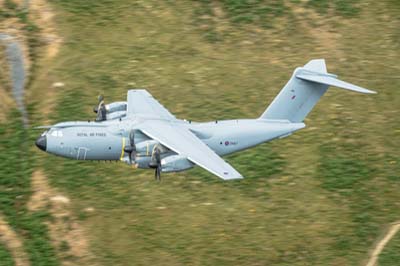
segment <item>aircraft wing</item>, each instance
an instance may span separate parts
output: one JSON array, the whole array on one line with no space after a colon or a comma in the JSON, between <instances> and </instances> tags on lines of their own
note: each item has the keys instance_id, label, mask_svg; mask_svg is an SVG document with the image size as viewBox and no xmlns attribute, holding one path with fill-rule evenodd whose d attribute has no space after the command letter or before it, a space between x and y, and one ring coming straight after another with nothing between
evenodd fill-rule
<instances>
[{"instance_id":1,"label":"aircraft wing","mask_svg":"<svg viewBox=\"0 0 400 266\"><path fill-rule=\"evenodd\" d=\"M180 124L169 121L155 120L148 120L139 125L139 129L144 133L153 139L158 141L163 145L173 151L181 155L186 156L188 160L194 163L217 176L225 180L238 179L244 178L232 166L227 163L219 156L198 138L188 129Z\"/></svg>"},{"instance_id":2,"label":"aircraft wing","mask_svg":"<svg viewBox=\"0 0 400 266\"><path fill-rule=\"evenodd\" d=\"M148 91L143 89L137 90L129 90L127 97L127 115L140 115L150 117L155 117L168 120L176 120L175 116L173 115L163 106L155 99L152 96Z\"/></svg>"}]
</instances>

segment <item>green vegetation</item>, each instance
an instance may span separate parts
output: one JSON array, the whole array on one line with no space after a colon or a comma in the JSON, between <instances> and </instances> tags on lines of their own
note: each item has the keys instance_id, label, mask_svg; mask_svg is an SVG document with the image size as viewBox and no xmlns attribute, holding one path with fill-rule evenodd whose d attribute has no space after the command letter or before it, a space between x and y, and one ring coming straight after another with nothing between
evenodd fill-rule
<instances>
[{"instance_id":1,"label":"green vegetation","mask_svg":"<svg viewBox=\"0 0 400 266\"><path fill-rule=\"evenodd\" d=\"M30 62L30 78L25 86L28 88L36 75L36 67L38 56L38 50L42 44L39 35L40 30L38 26L32 20L29 15L29 12L30 11L18 6L14 1L10 0L6 0L0 8L0 22L7 19L17 18L21 26L17 24L16 28L20 28L23 34L25 35L28 47L29 47L28 54Z\"/></svg>"},{"instance_id":2,"label":"green vegetation","mask_svg":"<svg viewBox=\"0 0 400 266\"><path fill-rule=\"evenodd\" d=\"M57 30L63 38L62 48L55 59L39 63L29 88L28 108L32 125L41 125L48 119L53 123L64 120L86 120L93 117L92 108L99 93L103 93L109 102L123 99L129 87L146 87L167 108L179 117L200 121L241 117L257 117L289 78L294 68L313 58L326 58L330 72L339 74L343 79L379 91L372 97L331 89L306 120L307 128L288 138L260 146L227 158L247 179L235 182L221 182L209 173L197 168L187 172L164 175L161 183L153 182L153 172L132 169L126 165L114 163L80 162L50 156L35 149L33 142L39 132L23 129L18 112L10 110L9 121L0 125L0 210L23 241L32 265L55 265L59 263L56 253L69 251L73 248L65 241L51 247L46 222L52 219L48 212L29 213L25 206L31 194L30 178L34 169L44 169L52 185L70 197L74 214L87 232L91 250L101 265L357 265L366 259L369 250L385 225L399 219L400 162L399 157L399 120L400 80L398 73L400 59L398 26L400 10L396 1L285 1L172 1L50 0L56 11ZM383 265L396 262L396 250L399 237L395 236L379 262ZM0 11L0 19L15 13L10 6ZM56 90L49 87L54 82L65 82L65 87ZM0 247L0 259L9 257L8 251ZM27 26L27 34L38 34L37 28ZM54 107L42 103L47 98L53 99ZM18 13L22 22L29 18L25 13ZM43 112L46 108L52 108L48 116ZM94 212L85 212L86 207L92 207Z\"/></svg>"},{"instance_id":3,"label":"green vegetation","mask_svg":"<svg viewBox=\"0 0 400 266\"><path fill-rule=\"evenodd\" d=\"M244 31L249 25L254 26L258 26L264 29L268 29L283 30L283 25L292 35L298 26L298 22L303 19L305 15L309 17L308 23L313 24L319 21L314 21L315 15L315 11L326 19L333 15L346 18L351 18L357 16L360 10L360 0L318 0L302 1L294 0L290 1L276 0L272 1L260 0L225 0L221 1L201 0L192 0L195 6L195 23L200 29L204 38L213 43L222 41L225 38L230 38L237 28L242 28ZM227 25L228 20L231 25Z\"/></svg>"},{"instance_id":4,"label":"green vegetation","mask_svg":"<svg viewBox=\"0 0 400 266\"><path fill-rule=\"evenodd\" d=\"M252 23L256 21L266 21L269 17L273 17L280 16L284 13L285 9L284 1L268 1L270 2L259 0L254 1L250 0L227 0L222 3L223 8L227 11L229 17L231 17L233 22L239 22Z\"/></svg>"},{"instance_id":5,"label":"green vegetation","mask_svg":"<svg viewBox=\"0 0 400 266\"><path fill-rule=\"evenodd\" d=\"M25 206L31 194L30 179L35 166L35 159L31 152L33 148L31 144L34 142L36 132L32 132L24 128L21 119L20 113L11 105L2 108L7 121L0 123L0 207L2 215L12 228L23 241L24 247L28 255L32 265L58 265L54 250L50 243L50 241L45 223L49 221L50 215L46 212L38 212L30 213ZM31 77L35 77L36 52L39 44L38 39L38 29L29 18L27 12L23 10L14 2L10 0L6 0L1 7L1 14L0 19L17 18L27 38L29 49ZM0 73L0 80L7 91L6 93L11 95L9 69L7 66L2 65L2 69L5 73ZM6 63L3 52L0 55L3 63ZM27 111L32 111L33 105L29 105ZM31 79L26 86L28 90Z\"/></svg>"},{"instance_id":6,"label":"green vegetation","mask_svg":"<svg viewBox=\"0 0 400 266\"><path fill-rule=\"evenodd\" d=\"M5 53L5 48L4 46L0 46L0 80L1 88L5 90L6 92L10 92L11 88L10 84L9 69L8 62Z\"/></svg>"},{"instance_id":7,"label":"green vegetation","mask_svg":"<svg viewBox=\"0 0 400 266\"><path fill-rule=\"evenodd\" d=\"M388 244L383 251L380 256L378 262L380 266L390 266L398 264L400 260L400 236L398 233Z\"/></svg>"},{"instance_id":8,"label":"green vegetation","mask_svg":"<svg viewBox=\"0 0 400 266\"><path fill-rule=\"evenodd\" d=\"M45 222L49 220L49 214L45 212L37 212L31 213L26 210L26 203L31 194L30 187L30 179L34 165L33 157L29 156L31 148L30 143L34 142L34 138L30 136L28 131L23 128L18 111L12 110L8 118L9 122L0 126L0 209L6 220L19 235L23 241L25 249L27 252L33 265L58 265L53 248L50 243Z\"/></svg>"},{"instance_id":9,"label":"green vegetation","mask_svg":"<svg viewBox=\"0 0 400 266\"><path fill-rule=\"evenodd\" d=\"M12 257L8 250L5 247L5 246L0 243L0 266L13 266L15 265Z\"/></svg>"},{"instance_id":10,"label":"green vegetation","mask_svg":"<svg viewBox=\"0 0 400 266\"><path fill-rule=\"evenodd\" d=\"M328 0L311 0L307 2L307 5L311 6L317 9L317 11L324 14L326 13L331 9L332 9L338 14L346 17L350 17L358 14L360 10L359 10L358 6L360 1L358 0L336 0L332 1Z\"/></svg>"}]
</instances>

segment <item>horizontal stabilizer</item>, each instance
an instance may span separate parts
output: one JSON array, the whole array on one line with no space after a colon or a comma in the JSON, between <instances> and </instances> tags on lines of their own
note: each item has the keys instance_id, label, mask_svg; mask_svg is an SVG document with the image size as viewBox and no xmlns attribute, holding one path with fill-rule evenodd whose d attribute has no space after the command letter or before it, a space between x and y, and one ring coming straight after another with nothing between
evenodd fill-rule
<instances>
[{"instance_id":1,"label":"horizontal stabilizer","mask_svg":"<svg viewBox=\"0 0 400 266\"><path fill-rule=\"evenodd\" d=\"M374 94L377 92L370 90L339 80L331 76L329 76L314 74L303 73L301 74L297 74L296 77L297 78L304 80L313 82L326 85L333 86L361 93L370 94Z\"/></svg>"}]
</instances>

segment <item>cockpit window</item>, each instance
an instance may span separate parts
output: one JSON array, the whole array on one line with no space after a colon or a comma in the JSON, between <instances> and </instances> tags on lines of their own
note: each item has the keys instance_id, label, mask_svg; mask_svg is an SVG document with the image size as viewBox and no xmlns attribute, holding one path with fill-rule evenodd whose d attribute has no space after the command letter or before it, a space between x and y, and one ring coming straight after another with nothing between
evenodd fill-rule
<instances>
[{"instance_id":1,"label":"cockpit window","mask_svg":"<svg viewBox=\"0 0 400 266\"><path fill-rule=\"evenodd\" d=\"M56 137L62 137L63 135L62 131L56 130L55 130L51 132L51 136Z\"/></svg>"}]
</instances>

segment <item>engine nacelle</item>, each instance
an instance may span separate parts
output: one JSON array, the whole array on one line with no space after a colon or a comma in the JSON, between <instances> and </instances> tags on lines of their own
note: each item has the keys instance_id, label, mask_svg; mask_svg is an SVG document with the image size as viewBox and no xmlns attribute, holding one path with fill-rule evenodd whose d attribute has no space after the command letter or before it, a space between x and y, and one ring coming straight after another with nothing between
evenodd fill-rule
<instances>
[{"instance_id":1,"label":"engine nacelle","mask_svg":"<svg viewBox=\"0 0 400 266\"><path fill-rule=\"evenodd\" d=\"M173 155L165 157L161 160L162 172L177 172L186 170L191 168L195 165L187 159L187 157L180 155Z\"/></svg>"},{"instance_id":2,"label":"engine nacelle","mask_svg":"<svg viewBox=\"0 0 400 266\"><path fill-rule=\"evenodd\" d=\"M151 167L149 165L151 161L151 156L144 156L142 157L136 157L134 164L135 164L137 168L147 169Z\"/></svg>"},{"instance_id":3,"label":"engine nacelle","mask_svg":"<svg viewBox=\"0 0 400 266\"><path fill-rule=\"evenodd\" d=\"M100 104L99 105L99 106L94 107L93 110L97 115L96 121L99 122L107 120L112 120L121 118L126 116L127 104L127 102L114 102L106 105ZM99 109L100 106L100 111Z\"/></svg>"},{"instance_id":4,"label":"engine nacelle","mask_svg":"<svg viewBox=\"0 0 400 266\"><path fill-rule=\"evenodd\" d=\"M108 113L106 115L106 120L112 120L121 118L126 116L126 111L114 111L116 112Z\"/></svg>"},{"instance_id":5,"label":"engine nacelle","mask_svg":"<svg viewBox=\"0 0 400 266\"><path fill-rule=\"evenodd\" d=\"M152 156L153 151L156 146L160 149L161 153L161 154L167 152L168 150L157 141L155 140L146 140L148 141L143 141L136 144L136 151L139 156Z\"/></svg>"},{"instance_id":6,"label":"engine nacelle","mask_svg":"<svg viewBox=\"0 0 400 266\"><path fill-rule=\"evenodd\" d=\"M126 112L127 108L127 103L125 102L115 102L105 105L105 108L108 114L116 112L120 112L122 111Z\"/></svg>"}]
</instances>

